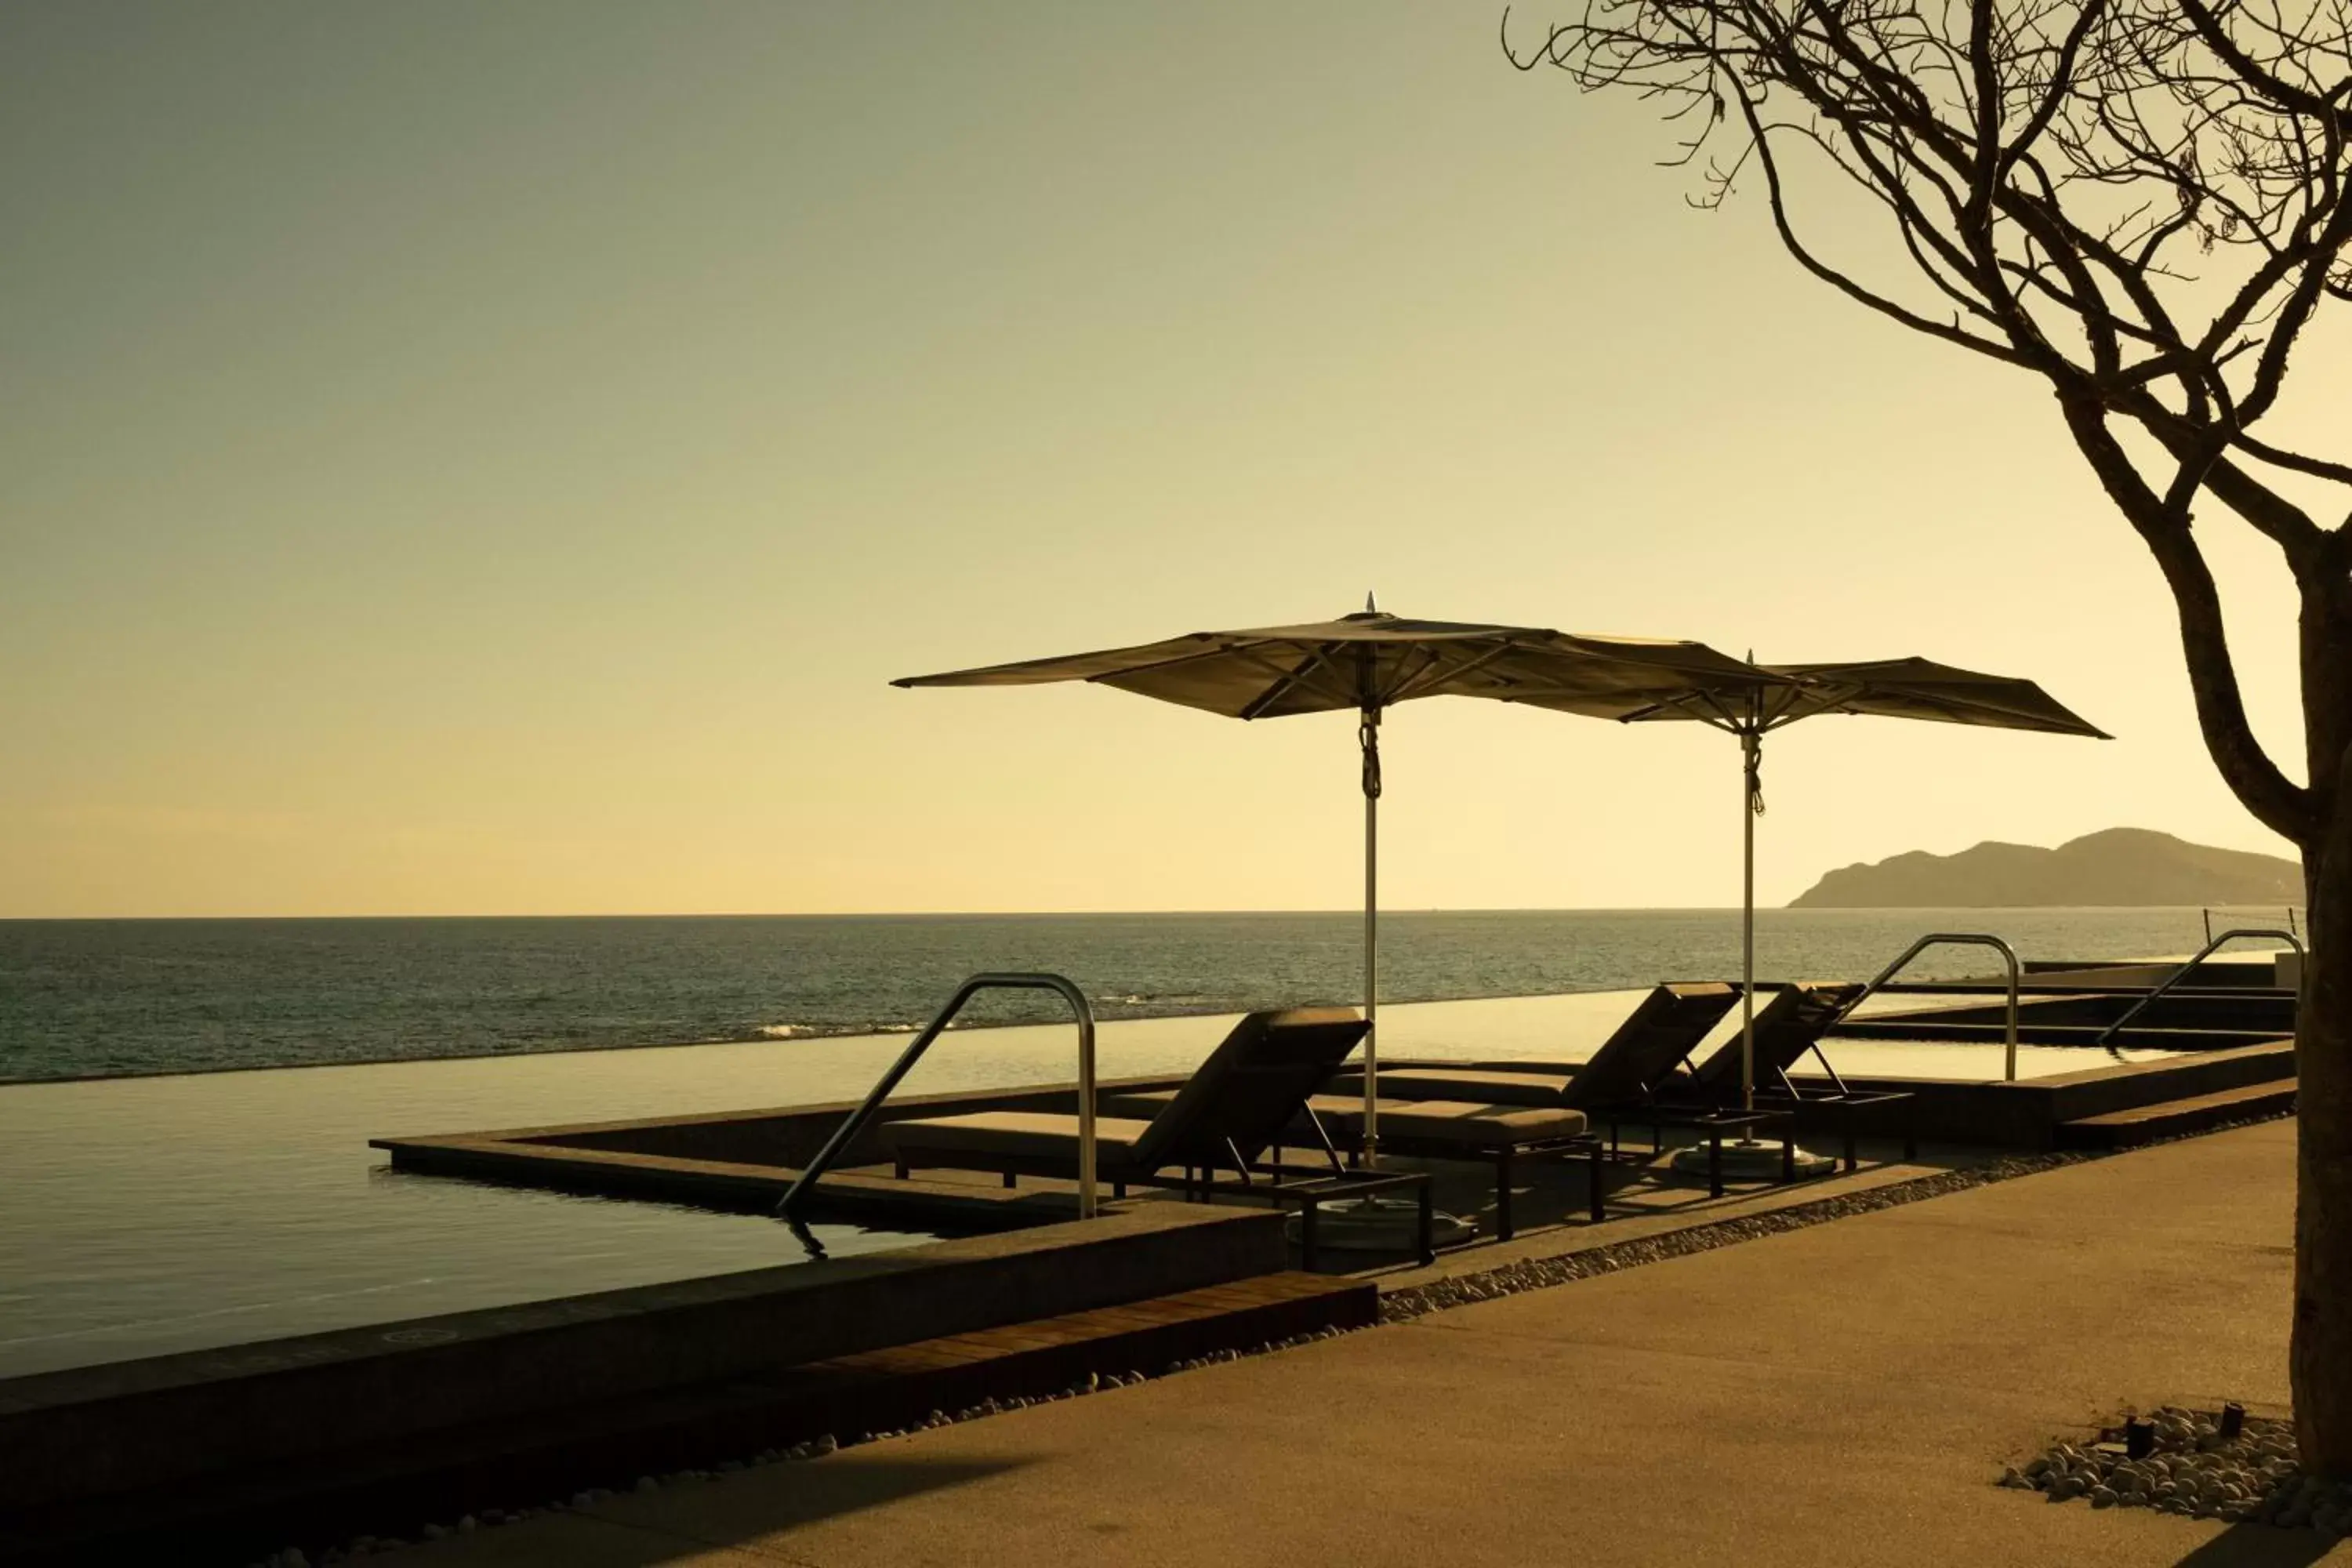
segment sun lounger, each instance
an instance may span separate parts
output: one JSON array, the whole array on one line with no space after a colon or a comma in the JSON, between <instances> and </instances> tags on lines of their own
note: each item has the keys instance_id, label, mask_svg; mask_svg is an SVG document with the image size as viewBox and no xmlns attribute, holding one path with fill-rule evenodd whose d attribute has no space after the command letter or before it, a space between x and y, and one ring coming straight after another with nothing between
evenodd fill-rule
<instances>
[{"instance_id":1,"label":"sun lounger","mask_svg":"<svg viewBox=\"0 0 2352 1568\"><path fill-rule=\"evenodd\" d=\"M1387 1068L1380 1075L1381 1094L1402 1100L1432 1100L1579 1110L1596 1119L1617 1108L1644 1105L1673 1082L1678 1069L1738 1002L1738 987L1722 983L1685 983L1655 986L1582 1066L1570 1072L1440 1067Z\"/></svg>"},{"instance_id":2,"label":"sun lounger","mask_svg":"<svg viewBox=\"0 0 2352 1568\"><path fill-rule=\"evenodd\" d=\"M1604 1145L1590 1131L1587 1114L1570 1108L1436 1100L1382 1102L1379 1106L1378 1136L1381 1151L1419 1158L1491 1162L1495 1173L1496 1239L1508 1242L1514 1237L1513 1203L1516 1162L1523 1158L1574 1152L1588 1157L1591 1217L1597 1222L1604 1216ZM1325 1115L1322 1121L1343 1147L1360 1147L1362 1111L1360 1099L1348 1110Z\"/></svg>"},{"instance_id":3,"label":"sun lounger","mask_svg":"<svg viewBox=\"0 0 2352 1568\"><path fill-rule=\"evenodd\" d=\"M1574 1152L1590 1156L1593 1218L1602 1218L1603 1144L1590 1132L1585 1113L1562 1107L1437 1101L1392 1101L1383 1099L1379 1105L1380 1147L1388 1152L1422 1158L1491 1163L1496 1173L1496 1237L1507 1241L1515 1236L1512 1205L1516 1163L1523 1158ZM1289 1134L1292 1139L1353 1150L1361 1148L1362 1098L1324 1093L1309 1100ZM1143 1090L1106 1099L1104 1110L1119 1117L1150 1116L1174 1099L1177 1090Z\"/></svg>"},{"instance_id":4,"label":"sun lounger","mask_svg":"<svg viewBox=\"0 0 2352 1568\"><path fill-rule=\"evenodd\" d=\"M1679 983L1655 987L1582 1066L1570 1071L1498 1068L1402 1067L1382 1069L1379 1081L1382 1098L1565 1110L1580 1112L1593 1124L1607 1124L1613 1152L1618 1124L1630 1122L1695 1129L1706 1139L1710 1152L1709 1194L1721 1196L1720 1150L1725 1134L1741 1136L1791 1119L1788 1109L1776 1105L1752 1109L1705 1101L1680 1090L1685 1061L1738 1004L1739 987L1725 983ZM1793 1148L1784 1146L1784 1170L1793 1173ZM1381 1142L1389 1143L1384 1110Z\"/></svg>"},{"instance_id":5,"label":"sun lounger","mask_svg":"<svg viewBox=\"0 0 2352 1568\"><path fill-rule=\"evenodd\" d=\"M1821 1037L1839 1021L1864 988L1853 984L1828 985L1796 984L1780 987L1754 1016L1754 1081L1759 1087L1769 1084L1795 1093L1786 1075L1809 1053L1815 1054L1834 1082L1839 1080L1820 1049ZM1715 1052L1695 1065L1689 1076L1689 1085L1708 1098L1737 1097L1742 1082L1742 1037L1736 1032Z\"/></svg>"},{"instance_id":6,"label":"sun lounger","mask_svg":"<svg viewBox=\"0 0 2352 1568\"><path fill-rule=\"evenodd\" d=\"M1850 1172L1858 1164L1855 1121L1866 1111L1907 1104L1913 1096L1902 1091L1852 1089L1840 1076L1821 1047L1822 1037L1843 1017L1866 988L1858 984L1787 985L1780 988L1754 1017L1753 1082L1759 1103L1803 1107L1836 1115L1843 1142L1843 1163ZM1730 1105L1741 1102L1742 1038L1738 1033L1692 1069L1676 1089L1705 1104ZM1829 1080L1827 1089L1802 1089L1790 1075L1807 1054L1813 1055ZM1916 1142L1906 1115L1903 1127L1905 1158L1916 1157Z\"/></svg>"},{"instance_id":7,"label":"sun lounger","mask_svg":"<svg viewBox=\"0 0 2352 1568\"><path fill-rule=\"evenodd\" d=\"M1097 1117L1097 1174L1115 1186L1152 1181L1164 1170L1181 1169L1189 1188L1192 1173L1231 1168L1247 1185L1252 1169L1362 1039L1368 1026L1352 1008L1311 1008L1255 1013L1244 1017L1179 1091L1150 1118ZM916 1168L958 1168L999 1172L1011 1186L1021 1173L1075 1178L1078 1152L1078 1118L1035 1112L983 1112L884 1122L878 1133L901 1178Z\"/></svg>"}]
</instances>

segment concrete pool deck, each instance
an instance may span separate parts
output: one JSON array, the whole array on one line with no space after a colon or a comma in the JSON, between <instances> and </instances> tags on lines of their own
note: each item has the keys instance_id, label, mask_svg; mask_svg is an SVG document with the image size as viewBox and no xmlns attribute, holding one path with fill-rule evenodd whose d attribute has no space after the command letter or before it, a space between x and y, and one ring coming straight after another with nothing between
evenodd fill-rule
<instances>
[{"instance_id":1,"label":"concrete pool deck","mask_svg":"<svg viewBox=\"0 0 2352 1568\"><path fill-rule=\"evenodd\" d=\"M418 1547L395 1559L419 1564L888 1564L1302 1563L1496 1564L1571 1560L1633 1563L2302 1564L2322 1559L2316 1535L2047 1501L1991 1484L2000 1468L2127 1405L2244 1403L2260 1414L2284 1408L2294 1126L2279 1121L2103 1159L1074 1400L861 1446L816 1462L770 1467Z\"/></svg>"}]
</instances>

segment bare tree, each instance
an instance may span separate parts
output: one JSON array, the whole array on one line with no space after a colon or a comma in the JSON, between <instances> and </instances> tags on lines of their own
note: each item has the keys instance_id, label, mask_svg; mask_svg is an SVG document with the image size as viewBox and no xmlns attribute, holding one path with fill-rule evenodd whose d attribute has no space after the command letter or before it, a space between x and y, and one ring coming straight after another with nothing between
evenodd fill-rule
<instances>
[{"instance_id":1,"label":"bare tree","mask_svg":"<svg viewBox=\"0 0 2352 1568\"><path fill-rule=\"evenodd\" d=\"M2082 456L2156 560L2175 601L2197 712L2213 762L2250 813L2301 848L2315 943L2299 1011L2300 1127L2292 1379L2304 1462L2323 1474L2352 1477L2352 409L2294 409L2285 403L2293 351L2352 295L2352 0L1583 0L1581 17L1517 39L1505 13L1504 47L1520 68L1558 67L1585 89L1627 89L1654 101L1680 132L1678 158L1696 172L1698 205L1718 206L1741 184L1760 186L1780 240L1802 268L1859 304L1911 330L2042 378ZM2252 734L2226 637L2220 596L2192 521L2206 501L2274 543L2297 587L2305 751L2298 784ZM1811 199L1824 174L1877 202L1895 240L1877 264L1826 253Z\"/></svg>"}]
</instances>

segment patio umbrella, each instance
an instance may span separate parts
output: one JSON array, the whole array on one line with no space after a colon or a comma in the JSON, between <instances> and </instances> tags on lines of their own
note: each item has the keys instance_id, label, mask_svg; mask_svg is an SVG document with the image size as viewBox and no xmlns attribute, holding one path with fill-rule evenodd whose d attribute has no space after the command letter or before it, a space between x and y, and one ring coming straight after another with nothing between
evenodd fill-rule
<instances>
[{"instance_id":1,"label":"patio umbrella","mask_svg":"<svg viewBox=\"0 0 2352 1568\"><path fill-rule=\"evenodd\" d=\"M1386 709L1402 701L1444 695L1597 704L1617 714L1649 710L1696 689L1732 694L1748 703L1791 683L1697 643L1584 636L1533 627L1408 619L1378 611L1368 598L1366 610L1327 623L1192 634L1149 644L895 680L899 687L1032 685L1078 679L1245 721L1351 709L1358 712L1364 818L1363 994L1366 1016L1364 1150L1368 1163L1376 1154L1378 803L1381 791L1378 726Z\"/></svg>"},{"instance_id":2,"label":"patio umbrella","mask_svg":"<svg viewBox=\"0 0 2352 1568\"><path fill-rule=\"evenodd\" d=\"M2105 739L2110 737L2056 701L2032 680L1958 668L1915 657L1876 661L1757 666L1781 684L1721 685L1700 682L1654 701L1617 705L1576 693L1517 698L1556 710L1619 719L1625 722L1696 720L1740 737L1744 758L1743 965L1743 1101L1753 1106L1754 855L1756 817L1765 809L1760 782L1761 741L1767 733L1819 714L1874 715Z\"/></svg>"}]
</instances>

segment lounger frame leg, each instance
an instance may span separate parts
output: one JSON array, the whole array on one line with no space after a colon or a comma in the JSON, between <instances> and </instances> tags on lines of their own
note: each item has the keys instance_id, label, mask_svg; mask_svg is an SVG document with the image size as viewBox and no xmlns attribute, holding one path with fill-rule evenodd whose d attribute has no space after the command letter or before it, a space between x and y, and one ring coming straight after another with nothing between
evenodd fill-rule
<instances>
[{"instance_id":1,"label":"lounger frame leg","mask_svg":"<svg viewBox=\"0 0 2352 1568\"><path fill-rule=\"evenodd\" d=\"M1843 1117L1843 1168L1850 1174L1858 1168L1858 1154L1857 1141L1851 1114Z\"/></svg>"},{"instance_id":2,"label":"lounger frame leg","mask_svg":"<svg viewBox=\"0 0 2352 1568\"><path fill-rule=\"evenodd\" d=\"M1724 1193L1722 1163L1722 1131L1719 1126L1709 1129L1709 1150L1708 1163L1709 1194L1711 1198L1720 1198Z\"/></svg>"},{"instance_id":3,"label":"lounger frame leg","mask_svg":"<svg viewBox=\"0 0 2352 1568\"><path fill-rule=\"evenodd\" d=\"M1425 1267L1434 1263L1433 1233L1434 1203L1433 1181L1425 1176L1418 1184L1418 1255L1420 1263Z\"/></svg>"},{"instance_id":4,"label":"lounger frame leg","mask_svg":"<svg viewBox=\"0 0 2352 1568\"><path fill-rule=\"evenodd\" d=\"M902 1157L896 1160L895 1164L895 1175L898 1180L904 1181L909 1178L909 1167L907 1161Z\"/></svg>"},{"instance_id":5,"label":"lounger frame leg","mask_svg":"<svg viewBox=\"0 0 2352 1568\"><path fill-rule=\"evenodd\" d=\"M1597 1225L1604 1222L1606 1201L1604 1181L1605 1152L1602 1144L1596 1138L1591 1148L1589 1159L1589 1208L1591 1222Z\"/></svg>"},{"instance_id":6,"label":"lounger frame leg","mask_svg":"<svg viewBox=\"0 0 2352 1568\"><path fill-rule=\"evenodd\" d=\"M1327 1130L1311 1106L1306 1111L1308 1122L1334 1173L1343 1170L1341 1159ZM1354 1163L1352 1156L1347 1163L1351 1166Z\"/></svg>"},{"instance_id":7,"label":"lounger frame leg","mask_svg":"<svg viewBox=\"0 0 2352 1568\"><path fill-rule=\"evenodd\" d=\"M1003 1188L1007 1190L1013 1190L1017 1188L1017 1173L1011 1171L1006 1171L1002 1173L1002 1184Z\"/></svg>"},{"instance_id":8,"label":"lounger frame leg","mask_svg":"<svg viewBox=\"0 0 2352 1568\"><path fill-rule=\"evenodd\" d=\"M1514 1184L1513 1151L1507 1143L1498 1149L1496 1161L1496 1237L1499 1241L1510 1241L1515 1234L1513 1219L1513 1188Z\"/></svg>"},{"instance_id":9,"label":"lounger frame leg","mask_svg":"<svg viewBox=\"0 0 2352 1568\"><path fill-rule=\"evenodd\" d=\"M1318 1221L1319 1200L1308 1195L1301 1205L1301 1268L1307 1272L1314 1272L1317 1267L1318 1233Z\"/></svg>"}]
</instances>

